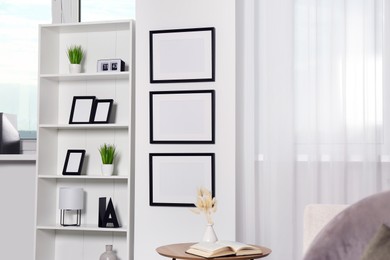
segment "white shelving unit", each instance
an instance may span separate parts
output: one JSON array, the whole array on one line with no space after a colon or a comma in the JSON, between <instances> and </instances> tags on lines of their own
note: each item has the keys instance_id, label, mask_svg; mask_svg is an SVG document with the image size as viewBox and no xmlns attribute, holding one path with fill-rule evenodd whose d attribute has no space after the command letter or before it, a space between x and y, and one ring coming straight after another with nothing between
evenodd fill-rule
<instances>
[{"instance_id":1,"label":"white shelving unit","mask_svg":"<svg viewBox=\"0 0 390 260\"><path fill-rule=\"evenodd\" d=\"M132 97L133 85L133 20L122 21L51 25L40 25L39 88L39 117L37 159L37 180L35 246L35 260L81 260L98 259L107 244L112 244L118 257L123 260L132 258L133 217L133 198L132 193L133 159L133 101ZM73 96L95 96L99 99L114 99L111 124L86 124L72 125L68 124ZM59 224L58 193L60 187L82 187L85 192L85 200L80 227L64 227ZM111 197L121 226L120 228L98 228L98 201L99 197ZM62 170L67 149L86 149L86 154L82 174L78 176L62 176ZM116 145L118 153L113 176L102 176L100 169L101 160L98 149L104 143L112 143ZM86 51L82 73L78 74L69 74L66 52L67 46L80 44ZM126 72L97 72L97 60L106 58L119 58L126 62Z\"/></svg>"}]
</instances>

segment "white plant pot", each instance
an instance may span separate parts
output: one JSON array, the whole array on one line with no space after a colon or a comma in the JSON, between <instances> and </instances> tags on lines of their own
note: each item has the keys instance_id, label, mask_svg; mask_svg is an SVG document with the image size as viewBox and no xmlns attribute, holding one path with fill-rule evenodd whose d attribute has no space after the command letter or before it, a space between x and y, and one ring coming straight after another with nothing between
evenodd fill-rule
<instances>
[{"instance_id":1,"label":"white plant pot","mask_svg":"<svg viewBox=\"0 0 390 260\"><path fill-rule=\"evenodd\" d=\"M106 176L110 176L113 175L114 169L114 164L103 164L102 163L101 168L102 175Z\"/></svg>"},{"instance_id":2,"label":"white plant pot","mask_svg":"<svg viewBox=\"0 0 390 260\"><path fill-rule=\"evenodd\" d=\"M79 64L69 64L69 71L71 74L76 73L80 73L81 71L81 65Z\"/></svg>"}]
</instances>

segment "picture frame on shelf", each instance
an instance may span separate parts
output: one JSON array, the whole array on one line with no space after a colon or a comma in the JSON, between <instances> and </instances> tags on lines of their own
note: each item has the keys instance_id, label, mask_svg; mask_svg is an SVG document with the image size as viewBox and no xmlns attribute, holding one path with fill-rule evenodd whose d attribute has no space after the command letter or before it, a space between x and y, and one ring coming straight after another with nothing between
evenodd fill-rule
<instances>
[{"instance_id":1,"label":"picture frame on shelf","mask_svg":"<svg viewBox=\"0 0 390 260\"><path fill-rule=\"evenodd\" d=\"M153 30L149 32L150 72L150 83L169 83L192 82L204 82L215 81L215 27L205 27L203 28L190 28L180 29L158 30Z\"/></svg>"},{"instance_id":2,"label":"picture frame on shelf","mask_svg":"<svg viewBox=\"0 0 390 260\"><path fill-rule=\"evenodd\" d=\"M69 124L90 124L91 122L91 116L93 107L96 97L94 96L74 96L73 99L72 104L69 121Z\"/></svg>"},{"instance_id":3,"label":"picture frame on shelf","mask_svg":"<svg viewBox=\"0 0 390 260\"><path fill-rule=\"evenodd\" d=\"M81 149L68 149L67 152L62 173L64 175L81 175L82 168L86 151Z\"/></svg>"},{"instance_id":4,"label":"picture frame on shelf","mask_svg":"<svg viewBox=\"0 0 390 260\"><path fill-rule=\"evenodd\" d=\"M150 91L150 143L155 144L215 144L215 90L191 90L189 91Z\"/></svg>"},{"instance_id":5,"label":"picture frame on shelf","mask_svg":"<svg viewBox=\"0 0 390 260\"><path fill-rule=\"evenodd\" d=\"M113 104L113 99L97 99L95 100L91 119L91 123L98 124L102 124L109 123L111 113Z\"/></svg>"},{"instance_id":6,"label":"picture frame on shelf","mask_svg":"<svg viewBox=\"0 0 390 260\"><path fill-rule=\"evenodd\" d=\"M150 206L188 207L195 207L193 197L199 187L204 187L208 189L212 192L212 196L215 197L215 153L149 153L149 202Z\"/></svg>"}]
</instances>

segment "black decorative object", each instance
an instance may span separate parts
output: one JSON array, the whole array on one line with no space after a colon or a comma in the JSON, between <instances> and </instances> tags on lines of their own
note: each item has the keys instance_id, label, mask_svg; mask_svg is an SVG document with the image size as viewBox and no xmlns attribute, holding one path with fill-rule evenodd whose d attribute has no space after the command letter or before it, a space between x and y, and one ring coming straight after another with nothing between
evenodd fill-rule
<instances>
[{"instance_id":1,"label":"black decorative object","mask_svg":"<svg viewBox=\"0 0 390 260\"><path fill-rule=\"evenodd\" d=\"M71 149L67 151L62 174L65 175L80 175L82 170L83 163L85 155L86 150L75 149Z\"/></svg>"},{"instance_id":2,"label":"black decorative object","mask_svg":"<svg viewBox=\"0 0 390 260\"><path fill-rule=\"evenodd\" d=\"M215 94L214 90L195 90L193 91L158 91L150 92L150 143L161 144L215 144Z\"/></svg>"},{"instance_id":3,"label":"black decorative object","mask_svg":"<svg viewBox=\"0 0 390 260\"><path fill-rule=\"evenodd\" d=\"M99 200L99 213L98 226L104 228L119 228L120 226L118 222L115 210L111 198L109 200L107 207L106 206L106 197L100 197Z\"/></svg>"},{"instance_id":4,"label":"black decorative object","mask_svg":"<svg viewBox=\"0 0 390 260\"><path fill-rule=\"evenodd\" d=\"M214 198L215 196L215 153L151 153L149 156L149 200L150 206L190 207L194 207L194 192L200 187L204 187L211 191Z\"/></svg>"},{"instance_id":5,"label":"black decorative object","mask_svg":"<svg viewBox=\"0 0 390 260\"><path fill-rule=\"evenodd\" d=\"M69 120L69 124L89 124L91 121L92 110L96 97L94 96L74 96L73 99L70 116Z\"/></svg>"},{"instance_id":6,"label":"black decorative object","mask_svg":"<svg viewBox=\"0 0 390 260\"><path fill-rule=\"evenodd\" d=\"M215 28L209 27L204 28L193 28L181 29L159 30L150 31L150 83L168 83L191 82L200 82L215 81Z\"/></svg>"},{"instance_id":7,"label":"black decorative object","mask_svg":"<svg viewBox=\"0 0 390 260\"><path fill-rule=\"evenodd\" d=\"M110 118L111 110L112 112L113 99L96 99L95 101L91 118L91 122L97 124L102 123L100 124L108 123Z\"/></svg>"}]
</instances>

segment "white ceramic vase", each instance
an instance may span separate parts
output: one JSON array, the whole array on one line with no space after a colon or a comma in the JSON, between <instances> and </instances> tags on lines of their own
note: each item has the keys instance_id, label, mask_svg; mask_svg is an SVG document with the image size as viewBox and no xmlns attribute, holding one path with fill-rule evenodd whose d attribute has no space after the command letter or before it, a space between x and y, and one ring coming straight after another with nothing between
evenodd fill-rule
<instances>
[{"instance_id":1,"label":"white ceramic vase","mask_svg":"<svg viewBox=\"0 0 390 260\"><path fill-rule=\"evenodd\" d=\"M76 73L80 73L81 71L81 65L79 64L69 64L69 72L72 74Z\"/></svg>"},{"instance_id":2,"label":"white ceramic vase","mask_svg":"<svg viewBox=\"0 0 390 260\"><path fill-rule=\"evenodd\" d=\"M117 256L116 255L112 250L112 245L107 245L105 246L106 248L106 252L105 252L100 256L99 260L117 260Z\"/></svg>"},{"instance_id":3,"label":"white ceramic vase","mask_svg":"<svg viewBox=\"0 0 390 260\"><path fill-rule=\"evenodd\" d=\"M113 175L114 169L114 164L103 164L102 163L101 168L102 175L106 176L110 176Z\"/></svg>"},{"instance_id":4,"label":"white ceramic vase","mask_svg":"<svg viewBox=\"0 0 390 260\"><path fill-rule=\"evenodd\" d=\"M216 242L218 239L215 232L213 228L213 224L207 224L206 229L204 234L203 239L202 241L207 242Z\"/></svg>"}]
</instances>

